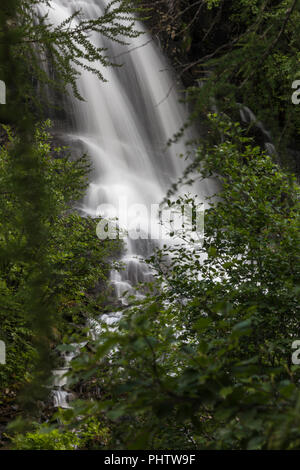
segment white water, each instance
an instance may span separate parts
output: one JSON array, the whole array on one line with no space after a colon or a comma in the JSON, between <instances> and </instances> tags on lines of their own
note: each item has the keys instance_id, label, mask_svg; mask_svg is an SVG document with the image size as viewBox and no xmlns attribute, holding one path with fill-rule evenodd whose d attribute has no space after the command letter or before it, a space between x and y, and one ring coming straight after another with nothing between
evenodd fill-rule
<instances>
[{"instance_id":1,"label":"white water","mask_svg":"<svg viewBox=\"0 0 300 470\"><path fill-rule=\"evenodd\" d=\"M148 216L142 207L150 214L151 205L160 203L170 187L182 174L185 164L178 156L185 151L184 143L180 142L167 148L166 143L183 125L187 117L186 110L179 100L168 65L162 54L140 24L139 27L145 34L133 40L129 46L123 46L104 39L99 34L89 37L97 45L107 47L109 57L120 57L115 61L125 64L120 68L103 68L101 64L95 64L107 79L108 83L101 83L96 76L84 71L78 83L79 91L87 102L80 102L74 98L68 111L76 119L72 133L64 136L71 146L83 148L92 159L94 170L92 180L85 198L80 208L83 213L90 216L111 215L119 217L121 227L125 229L133 228L138 224L144 234L147 233L155 215ZM134 240L126 238L127 251L123 259L126 269L121 272L111 272L111 281L116 289L116 295L121 299L124 292L132 290L133 286L149 277L149 272L140 259L150 254L153 248L153 240ZM95 18L102 15L105 0L56 0L51 2L52 8L49 14L50 23L58 25L80 7L86 18ZM60 389L55 398L56 406L67 406L65 394ZM121 315L116 313L101 319L111 326ZM202 201L210 191L208 186L202 185L197 191ZM129 209L128 219L123 218L124 213L118 209L120 202ZM102 204L107 204L106 210L99 208Z\"/></svg>"}]
</instances>

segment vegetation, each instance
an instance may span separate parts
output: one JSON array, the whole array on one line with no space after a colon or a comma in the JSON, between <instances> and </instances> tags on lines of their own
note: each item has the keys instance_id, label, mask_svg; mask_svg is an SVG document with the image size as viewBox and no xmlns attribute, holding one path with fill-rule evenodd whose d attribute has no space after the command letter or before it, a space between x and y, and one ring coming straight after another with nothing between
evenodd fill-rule
<instances>
[{"instance_id":1,"label":"vegetation","mask_svg":"<svg viewBox=\"0 0 300 470\"><path fill-rule=\"evenodd\" d=\"M117 331L104 333L94 345L94 354L85 353L73 363L74 380L82 380L90 373L104 392L103 400L76 404L62 416L72 428L77 414L98 415L100 421L110 419L112 432L111 448L140 449L299 449L299 367L292 364L292 343L299 333L299 277L300 273L299 246L299 185L246 138L238 125L210 116L212 129L224 131L218 145L197 149L194 169L202 179L217 174L222 184L222 190L205 215L205 241L202 247L194 243L192 235L185 237L186 244L160 250L149 261L158 271L154 293L125 311Z\"/></svg>"},{"instance_id":2,"label":"vegetation","mask_svg":"<svg viewBox=\"0 0 300 470\"><path fill-rule=\"evenodd\" d=\"M61 23L56 24L51 21L49 14L50 0L14 0L9 2L5 0L1 9L1 22L3 26L0 35L1 44L9 44L11 58L11 62L18 63L18 74L14 79L18 81L14 85L11 77L5 77L8 64L5 59L5 49L3 45L0 68L0 76L9 85L7 102L11 104L16 90L31 109L34 104L36 113L40 106L42 97L47 105L55 106L55 103L49 103L47 96L47 91L67 92L69 85L77 98L82 99L78 90L76 82L81 70L87 70L94 74L101 80L106 81L96 64L100 62L105 67L116 65L108 56L105 48L96 48L90 40L90 34L100 34L110 40L123 44L131 38L137 37L139 33L134 29L134 20L133 13L140 12L137 7L133 8L132 2L113 0L109 2L101 17L89 20L82 17L79 10L75 11L73 15L64 19ZM36 93L37 85L39 90L38 97Z\"/></svg>"},{"instance_id":3,"label":"vegetation","mask_svg":"<svg viewBox=\"0 0 300 470\"><path fill-rule=\"evenodd\" d=\"M300 449L300 417L299 366L292 363L292 342L298 339L300 280L299 183L286 167L287 161L297 170L297 162L290 150L295 149L299 140L299 108L291 104L291 82L298 77L299 53L299 10L297 1L205 0L193 3L157 1L149 23L155 33L159 34L191 97L193 125L200 116L206 124L205 135L190 151L190 165L180 182L217 178L220 184L218 195L211 198L205 216L205 237L203 245L195 242L192 231L182 233L184 242L157 250L147 262L156 272L154 281L145 287L145 299L131 298L115 331L106 328L97 340L90 339L78 357L73 360L69 380L77 398L70 409L54 411L46 407L50 371L58 362L57 350L72 350L70 344L87 338L86 319L96 317L107 308L113 309L106 283L108 274L121 248L116 241L99 242L95 235L97 221L81 217L73 208L85 192L89 167L87 157L72 160L66 148L57 148L50 136L50 121L41 124L40 107L33 86L50 86L61 92L71 86L76 96L81 99L76 83L78 65L103 78L93 67L96 60L111 66L104 50L90 46L89 33L96 32L121 42L138 35L130 18L134 10L134 2L111 2L103 17L90 21L83 20L78 13L53 29L44 18L34 22L36 0L3 0L0 10L0 76L8 85L8 105L0 109L0 118L5 131L0 150L1 179L0 234L0 336L8 345L7 365L0 367L1 395L1 421L7 424L5 439L13 449L288 449ZM261 142L237 122L241 105L248 105L272 132L279 158L267 155ZM42 54L52 63L53 75L46 73L40 60Z\"/></svg>"},{"instance_id":4,"label":"vegetation","mask_svg":"<svg viewBox=\"0 0 300 470\"><path fill-rule=\"evenodd\" d=\"M102 280L104 286L112 263L112 255L117 253L118 245L108 240L101 244L95 235L97 220L82 217L71 209L75 201L82 197L87 185L87 170L89 166L86 155L76 161L71 161L67 151L62 148L53 148L47 129L49 122L42 127L37 127L35 137L34 154L39 171L45 175L47 191L47 209L43 213L42 223L47 227L47 237L45 251L45 264L51 276L44 280L43 289L41 293L40 318L35 320L31 314L31 305L32 299L29 287L32 281L32 266L26 256L26 240L21 222L25 203L17 198L14 191L15 183L10 172L10 162L13 157L10 151L17 137L13 137L8 129L9 141L0 151L1 171L1 192L2 196L1 213L1 306L0 320L1 324L1 338L8 345L6 365L0 365L0 379L2 394L0 401L4 413L8 412L6 405L13 404L18 389L33 379L34 365L37 360L36 343L42 340L49 350L66 338L80 340L84 335L85 324L87 316L99 311L100 294L91 290ZM37 400L42 398L48 391L30 387L30 396L26 391L26 403L35 407ZM47 363L42 370L43 374L48 373L46 384L58 355L52 353L47 358ZM43 327L47 326L48 335L37 338L41 333L41 327L37 321L43 321ZM55 306L55 313L48 311L48 304ZM38 254L39 246L35 245L34 250Z\"/></svg>"},{"instance_id":5,"label":"vegetation","mask_svg":"<svg viewBox=\"0 0 300 470\"><path fill-rule=\"evenodd\" d=\"M25 435L17 435L14 440L13 450L60 450L91 449L95 448L98 449L105 445L108 439L109 431L107 428L101 428L100 423L91 417L87 422L80 426L77 432L66 431L62 432L56 429L49 430L46 426L39 427L38 424L36 427L40 430L37 432L32 432Z\"/></svg>"},{"instance_id":6,"label":"vegetation","mask_svg":"<svg viewBox=\"0 0 300 470\"><path fill-rule=\"evenodd\" d=\"M153 9L154 21L150 21L150 26L154 33L160 35L165 48L177 70L178 76L184 81L193 104L193 117L201 115L202 124L213 103L219 110L228 113L234 121L240 119L239 112L242 106L250 107L256 117L256 122L249 122L252 135L257 134L261 144L263 139L255 125L261 120L270 133L276 148L277 158L281 165L287 167L300 174L298 147L299 143L300 107L292 104L292 83L299 78L299 17L300 13L298 0L271 1L259 0L203 0L192 2L181 0L174 2L156 1Z\"/></svg>"}]
</instances>

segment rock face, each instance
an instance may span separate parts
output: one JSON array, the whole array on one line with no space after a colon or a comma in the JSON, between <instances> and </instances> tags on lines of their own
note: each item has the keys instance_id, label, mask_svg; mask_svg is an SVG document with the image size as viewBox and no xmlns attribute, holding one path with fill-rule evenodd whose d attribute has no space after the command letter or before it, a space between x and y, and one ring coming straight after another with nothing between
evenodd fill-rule
<instances>
[{"instance_id":1,"label":"rock face","mask_svg":"<svg viewBox=\"0 0 300 470\"><path fill-rule=\"evenodd\" d=\"M215 94L221 105L218 109L228 113L233 120L241 120L234 108L234 101L241 102L258 116L264 127L272 133L274 147L266 146L266 140L257 129L251 129L250 136L254 136L256 143L266 150L279 163L285 168L288 167L300 177L299 131L299 114L296 105L291 104L293 76L297 78L297 63L296 50L289 44L295 44L299 39L293 36L291 23L297 20L290 18L291 22L282 35L275 27L276 7L270 3L267 8L269 17L269 24L261 22L261 30L257 30L256 40L251 39L250 30L260 23L259 17L252 16L249 4L247 12L245 8L241 14L237 1L215 2L217 7L207 8L208 2L182 2L174 0L156 0L149 23L151 31L175 68L178 77L186 87L198 87L198 81L206 81L208 72L218 70L213 82L206 90L206 96ZM205 103L206 97L199 98L197 105L205 115L208 110ZM278 56L286 57L286 65L275 61ZM268 28L272 29L274 36L281 40L272 41L272 35L267 34ZM226 65L227 57L233 52L231 66ZM144 0L144 4L149 8L153 7L153 1ZM267 50L269 54L267 67L263 56ZM242 71L247 69L252 72L244 77ZM238 45L239 33L242 39L242 45ZM256 58L251 67L251 55ZM260 41L263 37L267 40L266 44ZM228 67L232 73L224 73ZM217 62L221 58L219 69ZM230 97L225 95L228 89ZM259 53L263 54L259 60Z\"/></svg>"}]
</instances>

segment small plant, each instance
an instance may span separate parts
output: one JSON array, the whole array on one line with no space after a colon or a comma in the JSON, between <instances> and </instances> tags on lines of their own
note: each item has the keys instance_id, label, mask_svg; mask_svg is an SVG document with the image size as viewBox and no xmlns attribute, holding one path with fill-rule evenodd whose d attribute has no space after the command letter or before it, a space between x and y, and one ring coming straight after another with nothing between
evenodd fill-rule
<instances>
[{"instance_id":1,"label":"small plant","mask_svg":"<svg viewBox=\"0 0 300 470\"><path fill-rule=\"evenodd\" d=\"M14 450L74 450L79 449L83 450L90 449L103 449L108 444L110 436L109 428L103 427L100 421L93 417L90 417L80 424L76 432L63 429L55 429L45 424L43 425L37 425L35 431L22 434L19 433L12 437L11 436L12 448Z\"/></svg>"},{"instance_id":2,"label":"small plant","mask_svg":"<svg viewBox=\"0 0 300 470\"><path fill-rule=\"evenodd\" d=\"M80 440L78 436L73 432L60 432L59 430L55 429L50 430L42 427L37 432L27 433L23 435L19 434L15 436L12 440L13 445L12 446L13 450L75 450L79 444Z\"/></svg>"}]
</instances>

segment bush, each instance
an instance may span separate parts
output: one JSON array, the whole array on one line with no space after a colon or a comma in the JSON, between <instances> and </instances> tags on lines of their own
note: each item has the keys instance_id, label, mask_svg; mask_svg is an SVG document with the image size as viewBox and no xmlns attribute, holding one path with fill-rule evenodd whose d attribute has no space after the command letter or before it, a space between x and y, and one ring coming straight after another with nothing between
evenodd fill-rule
<instances>
[{"instance_id":1,"label":"bush","mask_svg":"<svg viewBox=\"0 0 300 470\"><path fill-rule=\"evenodd\" d=\"M92 357L83 356L77 363L75 376L97 367L103 372L97 383L105 392L103 401L87 405L86 413L105 413L115 429L113 445L128 449L179 449L294 449L300 447L299 367L292 364L292 343L299 335L300 254L299 213L299 188L294 178L284 172L246 138L239 126L213 115L210 119L212 132L222 137L217 145L199 147L192 166L194 177L205 178L217 175L222 186L217 198L213 199L205 217L205 240L202 247L194 243L192 233L186 235L186 243L164 248L149 260L158 272L154 293L125 310L118 331L103 335Z\"/></svg>"}]
</instances>

